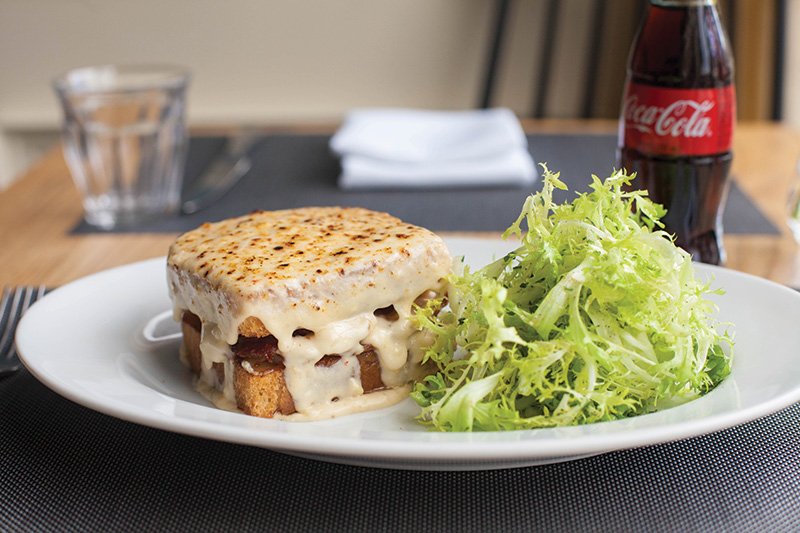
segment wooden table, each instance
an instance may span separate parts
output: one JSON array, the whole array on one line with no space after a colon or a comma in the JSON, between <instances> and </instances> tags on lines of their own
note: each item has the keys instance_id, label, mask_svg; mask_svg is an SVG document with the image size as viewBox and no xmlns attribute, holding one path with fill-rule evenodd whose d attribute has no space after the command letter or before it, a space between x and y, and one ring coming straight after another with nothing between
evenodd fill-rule
<instances>
[{"instance_id":1,"label":"wooden table","mask_svg":"<svg viewBox=\"0 0 800 533\"><path fill-rule=\"evenodd\" d=\"M37 284L56 286L101 270L139 260L165 255L175 234L114 234L70 235L69 231L81 217L80 197L73 186L59 146L54 148L29 169L14 185L0 194L0 285ZM781 236L747 235L730 235L725 238L729 267L800 288L800 253L785 223L786 200L794 175L796 161L800 153L800 132L773 123L745 123L739 125L735 141L733 170L741 187L782 231ZM529 132L572 132L606 134L615 130L615 123L608 121L550 121L526 121L525 126ZM331 131L330 127L302 129L309 132Z\"/></svg>"}]
</instances>

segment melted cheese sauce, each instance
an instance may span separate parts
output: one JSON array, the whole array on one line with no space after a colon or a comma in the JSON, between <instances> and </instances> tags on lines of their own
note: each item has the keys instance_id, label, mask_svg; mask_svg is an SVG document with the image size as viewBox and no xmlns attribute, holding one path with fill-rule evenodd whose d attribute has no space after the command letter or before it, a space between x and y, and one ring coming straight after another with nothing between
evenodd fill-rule
<instances>
[{"instance_id":1,"label":"melted cheese sauce","mask_svg":"<svg viewBox=\"0 0 800 533\"><path fill-rule=\"evenodd\" d=\"M405 399L410 392L411 386L407 385L401 387L376 391L360 396L345 399L330 405L326 405L322 408L316 407L305 413L296 413L289 415L276 415L273 419L292 421L306 421L321 420L389 407ZM235 402L232 402L226 398L223 392L199 379L196 384L196 388L201 394L218 408L233 412L242 412L236 406Z\"/></svg>"},{"instance_id":2,"label":"melted cheese sauce","mask_svg":"<svg viewBox=\"0 0 800 533\"><path fill-rule=\"evenodd\" d=\"M291 420L310 420L328 418L387 406L402 400L409 392L408 382L412 379L421 358L421 351L411 339L421 339L409 320L414 298L394 306L399 315L397 320L391 321L371 313L360 313L348 319L330 323L308 336L277 336L279 350L284 359L284 378L298 413L279 417ZM201 371L195 388L219 408L237 411L233 378L234 360L230 345L225 342L218 326L203 323L201 335ZM362 352L366 343L373 346L381 367L381 380L389 389L365 394L361 385L360 366L356 356ZM341 360L330 366L316 366L323 355L338 354ZM224 377L221 381L214 363L223 363ZM245 370L254 373L245 360L242 365ZM300 328L284 328L293 331Z\"/></svg>"}]
</instances>

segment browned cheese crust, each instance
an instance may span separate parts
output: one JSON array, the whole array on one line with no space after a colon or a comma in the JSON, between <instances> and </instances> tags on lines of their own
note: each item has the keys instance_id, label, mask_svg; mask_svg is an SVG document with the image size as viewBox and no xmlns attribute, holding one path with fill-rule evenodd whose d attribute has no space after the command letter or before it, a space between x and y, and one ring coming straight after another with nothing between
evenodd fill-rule
<instances>
[{"instance_id":1,"label":"browned cheese crust","mask_svg":"<svg viewBox=\"0 0 800 533\"><path fill-rule=\"evenodd\" d=\"M446 247L440 238L427 229L408 224L388 214L359 208L312 207L272 212L260 211L241 217L203 225L182 235L171 245L168 258L172 294L214 294L218 304L212 309L189 308L205 320L227 316L246 306L248 302L266 300L278 303L289 311L313 301L310 311L324 314L337 302L352 296L354 286L367 298L374 298L379 307L394 303L385 287L396 282L394 277L399 264L410 264L420 277L429 270L445 274L450 261ZM258 317L248 316L238 322L238 333L245 336L258 337L269 335L269 330Z\"/></svg>"}]
</instances>

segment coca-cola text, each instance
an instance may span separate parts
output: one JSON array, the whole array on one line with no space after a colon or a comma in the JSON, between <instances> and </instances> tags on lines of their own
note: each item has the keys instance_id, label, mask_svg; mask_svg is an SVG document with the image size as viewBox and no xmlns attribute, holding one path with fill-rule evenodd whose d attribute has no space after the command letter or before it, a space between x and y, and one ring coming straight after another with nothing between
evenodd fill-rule
<instances>
[{"instance_id":1,"label":"coca-cola text","mask_svg":"<svg viewBox=\"0 0 800 533\"><path fill-rule=\"evenodd\" d=\"M678 100L665 107L640 103L638 95L634 94L628 97L624 104L624 114L629 127L633 127L644 133L653 133L660 136L665 136L694 138L711 136L712 132L710 126L711 118L704 115L716 105L710 99L699 102L691 100Z\"/></svg>"},{"instance_id":2,"label":"coca-cola text","mask_svg":"<svg viewBox=\"0 0 800 533\"><path fill-rule=\"evenodd\" d=\"M630 147L637 147L640 151L657 155L703 155L726 152L730 149L732 136L733 90L731 86L707 89L681 89L656 87L630 82L624 98L622 114L625 144Z\"/></svg>"}]
</instances>

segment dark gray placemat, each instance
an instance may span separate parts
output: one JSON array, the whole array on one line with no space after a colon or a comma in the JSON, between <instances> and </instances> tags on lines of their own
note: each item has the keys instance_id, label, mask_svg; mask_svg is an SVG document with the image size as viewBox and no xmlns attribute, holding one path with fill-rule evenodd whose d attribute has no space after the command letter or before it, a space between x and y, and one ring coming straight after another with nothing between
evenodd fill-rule
<instances>
[{"instance_id":1,"label":"dark gray placemat","mask_svg":"<svg viewBox=\"0 0 800 533\"><path fill-rule=\"evenodd\" d=\"M97 531L504 531L798 531L800 520L800 404L740 427L685 441L613 453L560 464L487 472L422 472L370 469L311 461L265 450L174 434L118 420L71 403L42 386L26 370L0 381L0 530Z\"/></svg>"},{"instance_id":2,"label":"dark gray placemat","mask_svg":"<svg viewBox=\"0 0 800 533\"><path fill-rule=\"evenodd\" d=\"M228 195L207 209L190 216L176 216L114 231L123 232L180 232L192 229L207 221L216 221L260 209L270 210L310 206L358 206L391 213L406 221L438 231L503 231L515 220L527 195L540 187L539 182L532 188L449 189L443 190L343 191L335 185L340 171L339 161L328 150L329 136L289 135L273 135L265 138L253 149L253 168ZM562 178L573 191L587 191L591 173L606 176L614 165L615 137L607 135L529 135L530 149L535 161L548 163L550 169L561 171ZM731 187L724 219L724 227L728 233L779 234L778 230L734 183ZM186 170L187 184L198 177L211 160L224 146L224 138L193 138L190 147ZM82 221L74 230L76 234L99 231ZM559 191L556 197L558 201L567 200L567 195Z\"/></svg>"}]
</instances>

